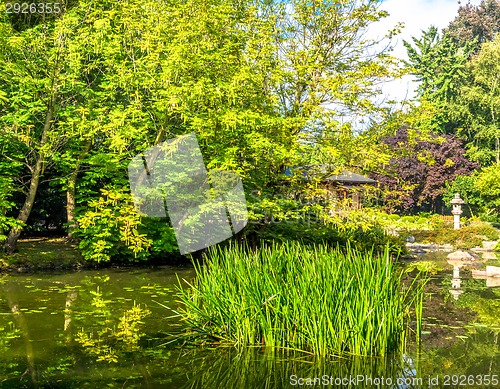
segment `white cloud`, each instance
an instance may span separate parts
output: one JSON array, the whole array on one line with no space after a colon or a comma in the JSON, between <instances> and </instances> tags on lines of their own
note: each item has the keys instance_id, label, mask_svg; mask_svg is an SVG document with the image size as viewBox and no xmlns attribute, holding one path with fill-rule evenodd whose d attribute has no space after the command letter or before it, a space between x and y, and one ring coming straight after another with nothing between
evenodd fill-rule
<instances>
[{"instance_id":1,"label":"white cloud","mask_svg":"<svg viewBox=\"0 0 500 389\"><path fill-rule=\"evenodd\" d=\"M437 26L440 30L448 25L455 17L458 13L459 4L457 0L387 0L382 3L381 8L388 11L390 16L384 19L380 22L371 26L369 32L369 37L382 37L387 31L395 26L399 22L404 22L404 27L401 34L394 38L393 42L395 45L393 55L402 59L407 59L406 50L403 44L403 40L410 41L412 36L420 37L422 30L426 30L432 25ZM410 98L414 96L414 91L417 86L410 76L384 84L383 92L386 96L384 100L393 99L400 101L406 97ZM471 4L478 5L481 0L470 0ZM464 0L462 4L467 2Z\"/></svg>"}]
</instances>

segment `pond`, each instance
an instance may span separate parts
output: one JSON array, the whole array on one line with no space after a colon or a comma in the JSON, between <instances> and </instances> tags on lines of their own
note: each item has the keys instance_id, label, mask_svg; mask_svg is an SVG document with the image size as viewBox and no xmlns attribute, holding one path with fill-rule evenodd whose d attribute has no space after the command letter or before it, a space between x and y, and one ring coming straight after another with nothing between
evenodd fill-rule
<instances>
[{"instance_id":1,"label":"pond","mask_svg":"<svg viewBox=\"0 0 500 389\"><path fill-rule=\"evenodd\" d=\"M319 386L334 387L424 388L431 387L500 387L500 287L494 279L482 278L468 268L460 266L458 275L453 265L437 256L425 264L435 273L427 288L421 346L412 343L403 355L393 355L384 359L368 358L318 360L312 356L294 353L272 353L258 348L241 351L233 348L195 347L181 343L175 334L179 332L179 319L169 308L178 309L174 289L180 279L191 280L195 274L192 268L118 269L91 271L0 275L0 388L34 387L61 388L110 387L143 388L278 388Z\"/></svg>"}]
</instances>

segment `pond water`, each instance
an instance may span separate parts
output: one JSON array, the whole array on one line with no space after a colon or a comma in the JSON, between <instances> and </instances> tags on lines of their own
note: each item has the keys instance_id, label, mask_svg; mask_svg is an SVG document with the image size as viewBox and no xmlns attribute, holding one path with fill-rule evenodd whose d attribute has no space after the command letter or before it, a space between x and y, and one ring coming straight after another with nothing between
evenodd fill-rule
<instances>
[{"instance_id":1,"label":"pond water","mask_svg":"<svg viewBox=\"0 0 500 389\"><path fill-rule=\"evenodd\" d=\"M319 360L303 354L270 353L260 349L239 351L233 348L195 347L180 343L175 334L179 332L179 320L169 308L178 309L174 289L180 279L191 280L195 274L192 268L171 268L86 271L60 273L0 274L0 388L36 387L63 388L143 387L148 388L277 388L321 386L333 387L426 388L482 387L500 387L500 287L491 280L473 277L470 269L459 267L458 282L456 268L437 256L432 263L423 263L435 273L427 288L421 346L412 343L404 354L385 358Z\"/></svg>"}]
</instances>

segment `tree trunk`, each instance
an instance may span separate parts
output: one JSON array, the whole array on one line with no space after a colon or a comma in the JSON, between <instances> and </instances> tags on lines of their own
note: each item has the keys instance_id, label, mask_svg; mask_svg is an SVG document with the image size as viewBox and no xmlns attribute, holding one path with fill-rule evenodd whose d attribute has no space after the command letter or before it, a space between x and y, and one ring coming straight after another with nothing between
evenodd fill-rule
<instances>
[{"instance_id":1,"label":"tree trunk","mask_svg":"<svg viewBox=\"0 0 500 389\"><path fill-rule=\"evenodd\" d=\"M78 172L78 167L70 176L68 180L68 187L66 191L67 205L66 204L67 218L68 228L67 239L72 241L73 237L73 233L77 226L75 218L76 217L75 212L75 199L76 189L75 189Z\"/></svg>"},{"instance_id":2,"label":"tree trunk","mask_svg":"<svg viewBox=\"0 0 500 389\"><path fill-rule=\"evenodd\" d=\"M53 119L53 104L51 103L47 112L41 139L40 148L32 174L28 194L16 220L26 223L33 207L41 176L42 176L45 164L45 153L44 148L48 140L48 135ZM10 254L17 251L17 242L22 231L22 227L13 227L10 231L5 246L5 251Z\"/></svg>"},{"instance_id":3,"label":"tree trunk","mask_svg":"<svg viewBox=\"0 0 500 389\"><path fill-rule=\"evenodd\" d=\"M76 209L76 203L75 199L76 195L76 186L78 175L80 168L81 162L90 150L92 142L89 140L85 145L84 149L77 159L75 168L68 178L67 188L66 193L67 203L66 208L67 216L68 230L67 239L72 240L74 231L78 226L76 220L75 207Z\"/></svg>"}]
</instances>

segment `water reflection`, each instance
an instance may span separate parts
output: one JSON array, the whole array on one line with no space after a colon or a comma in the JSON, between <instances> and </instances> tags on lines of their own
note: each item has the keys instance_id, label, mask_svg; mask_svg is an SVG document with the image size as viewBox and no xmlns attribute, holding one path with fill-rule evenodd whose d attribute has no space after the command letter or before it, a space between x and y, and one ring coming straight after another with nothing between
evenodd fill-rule
<instances>
[{"instance_id":1,"label":"water reflection","mask_svg":"<svg viewBox=\"0 0 500 389\"><path fill-rule=\"evenodd\" d=\"M485 270L473 270L472 273L473 278L480 279L486 279L486 286L491 287L496 287L500 286L500 267L496 266L486 266Z\"/></svg>"},{"instance_id":2,"label":"water reflection","mask_svg":"<svg viewBox=\"0 0 500 389\"><path fill-rule=\"evenodd\" d=\"M413 360L408 357L394 356L383 359L373 358L327 359L318 359L293 352L276 354L259 349L248 349L243 352L233 349L218 350L213 358L209 358L206 353L195 351L186 352L184 356L192 360L195 368L189 370L189 379L180 387L193 389L198 388L247 388L251 389L272 388L288 388L292 386L307 386L351 387L364 388L382 387L397 388L416 388L420 380L417 376L417 371Z\"/></svg>"},{"instance_id":3,"label":"water reflection","mask_svg":"<svg viewBox=\"0 0 500 389\"><path fill-rule=\"evenodd\" d=\"M460 276L460 269L471 265L471 261L463 261L451 259L447 259L447 263L453 266L453 276L451 284L451 288L449 291L455 300L458 300L460 296L464 292L461 287L462 283L462 280ZM488 287L500 287L500 267L486 265L485 270L480 270L474 269L470 271L473 279L485 280L485 285ZM482 264L482 261L474 262L474 265ZM488 260L483 256L482 260Z\"/></svg>"},{"instance_id":4,"label":"water reflection","mask_svg":"<svg viewBox=\"0 0 500 389\"><path fill-rule=\"evenodd\" d=\"M0 387L45 387L50 382L68 382L62 387L81 387L81 383L95 380L87 373L94 367L100 377L104 371L108 381L136 376L143 382L148 375L143 362L151 352L145 342L153 342L155 337L164 339L170 331L179 326L168 319L167 311L154 301L159 300L175 306L173 299L174 286L177 282L176 272L171 270L163 271L136 270L130 271L93 272L89 271L73 273L22 275L3 275L0 279ZM192 269L178 270L182 277L191 277Z\"/></svg>"},{"instance_id":5,"label":"water reflection","mask_svg":"<svg viewBox=\"0 0 500 389\"><path fill-rule=\"evenodd\" d=\"M0 276L0 384L1 388L38 387L79 388L83 387L220 388L286 388L297 386L306 387L306 379L320 379L330 387L373 387L408 388L429 387L429 379L444 374L496 374L500 369L500 288L487 287L487 280L471 277L460 264L454 264L454 268L439 272L428 286L429 297L424 306L424 332L421 345L410 344L404 355L393 355L385 358L317 359L312 356L292 352L276 353L256 348L243 350L208 345L201 347L171 341L179 330L179 322L165 306L176 309L175 286L180 278L191 279L194 275L191 269L176 269L91 272ZM461 291L457 301L449 290Z\"/></svg>"},{"instance_id":6,"label":"water reflection","mask_svg":"<svg viewBox=\"0 0 500 389\"><path fill-rule=\"evenodd\" d=\"M432 377L440 374L457 375L469 375L473 374L490 375L497 374L500 369L500 346L499 342L500 326L500 288L493 287L476 273L468 271L471 262L448 260L448 264L454 267L439 272L429 284L428 292L432 296L426 300L424 310L424 331L419 360L419 372ZM483 387L498 387L498 385L483 385ZM480 387L469 384L467 387Z\"/></svg>"},{"instance_id":7,"label":"water reflection","mask_svg":"<svg viewBox=\"0 0 500 389\"><path fill-rule=\"evenodd\" d=\"M455 300L458 300L459 296L463 293L463 290L461 290L461 281L459 271L460 273L460 267L462 266L455 265L453 269L452 290L451 288L450 292L453 296Z\"/></svg>"}]
</instances>

